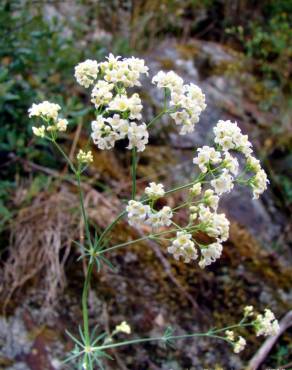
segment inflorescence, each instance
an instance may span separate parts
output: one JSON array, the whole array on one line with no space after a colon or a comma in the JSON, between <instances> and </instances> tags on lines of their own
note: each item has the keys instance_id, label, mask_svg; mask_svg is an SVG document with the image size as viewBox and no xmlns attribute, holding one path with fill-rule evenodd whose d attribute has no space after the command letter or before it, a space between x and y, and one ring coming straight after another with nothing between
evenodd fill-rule
<instances>
[{"instance_id":1,"label":"inflorescence","mask_svg":"<svg viewBox=\"0 0 292 370\"><path fill-rule=\"evenodd\" d=\"M189 188L188 200L182 204L172 208L167 205L161 206L159 201L174 190L166 191L163 184L152 182L146 187L143 196L137 200L134 190L125 210L129 224L133 227L147 226L151 231L147 238L168 241L167 251L177 260L181 259L186 263L198 260L199 267L203 268L211 264L221 257L223 247L222 243L228 239L230 223L225 214L218 211L221 197L231 192L237 184L250 187L256 200L266 189L269 182L267 176L260 163L253 155L252 145L247 136L242 133L236 122L220 120L214 127L214 140L211 146L204 145L197 150L192 162L199 173L190 184L176 188L176 190ZM164 110L148 124L142 121L142 102L138 93L128 90L141 85L141 77L148 74L148 69L143 59L114 57L111 53L104 62L99 63L94 60L87 60L75 66L75 76L78 83L86 88L91 88L91 101L95 108L95 118L91 123L91 138L100 150L108 150L113 148L118 140L128 140L127 148L133 151L133 170L136 165L136 152L144 151L149 139L149 127L164 114L168 114L179 127L179 134L184 135L193 132L202 112L206 108L205 97L201 89L192 83L187 84L173 71L166 72L160 71L152 79L152 83L164 92ZM80 174L93 160L93 152L80 149L77 155L77 170L56 142L60 132L67 131L68 120L59 116L60 105L46 101L33 105L29 110L29 117L39 117L41 124L32 128L34 135L53 141L68 162L76 175L80 187ZM246 344L246 340L234 331L238 328L252 325L257 335L276 335L279 331L279 325L273 313L267 308L263 314L258 314L253 321L247 323L255 314L252 306L247 306L244 310L244 316L239 324L220 330L212 330L205 335L219 338L214 334L225 330L222 338L232 344L235 353L242 351ZM125 321L118 325L109 337L99 336L91 346L86 323L87 311L83 309L85 332L80 334L84 341L84 346L73 338L80 348L72 358L85 356L85 369L92 354L98 363L100 357L105 356L104 349L109 348L114 336L119 333L131 334L131 327ZM186 225L179 225L175 222L177 213L182 208L187 209L189 217ZM81 207L91 250L98 252L91 240L81 192ZM197 233L204 233L210 239L209 243L201 244ZM125 343L138 343L145 340L136 339ZM181 338L168 333L167 339ZM105 338L101 346L97 345L99 338ZM165 336L154 340L165 340ZM112 228L108 227L103 235ZM124 345L119 343L114 346Z\"/></svg>"}]
</instances>

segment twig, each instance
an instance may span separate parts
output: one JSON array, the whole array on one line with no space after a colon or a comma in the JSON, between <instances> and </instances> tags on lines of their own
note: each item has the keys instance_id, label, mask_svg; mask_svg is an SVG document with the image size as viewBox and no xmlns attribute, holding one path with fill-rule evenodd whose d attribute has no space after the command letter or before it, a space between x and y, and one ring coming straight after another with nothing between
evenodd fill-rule
<instances>
[{"instance_id":1,"label":"twig","mask_svg":"<svg viewBox=\"0 0 292 370\"><path fill-rule=\"evenodd\" d=\"M284 365L281 365L281 369L287 369L292 368L292 362L289 363Z\"/></svg>"},{"instance_id":2,"label":"twig","mask_svg":"<svg viewBox=\"0 0 292 370\"><path fill-rule=\"evenodd\" d=\"M82 122L80 122L77 126L76 132L75 133L72 145L70 150L69 157L72 162L76 148L76 147L80 137L82 126Z\"/></svg>"},{"instance_id":3,"label":"twig","mask_svg":"<svg viewBox=\"0 0 292 370\"><path fill-rule=\"evenodd\" d=\"M283 317L279 324L280 328L279 333L275 336L270 337L266 339L266 340L261 347L257 352L252 358L249 363L246 370L257 370L261 364L262 364L274 345L285 330L292 326L292 310L291 310Z\"/></svg>"}]
</instances>

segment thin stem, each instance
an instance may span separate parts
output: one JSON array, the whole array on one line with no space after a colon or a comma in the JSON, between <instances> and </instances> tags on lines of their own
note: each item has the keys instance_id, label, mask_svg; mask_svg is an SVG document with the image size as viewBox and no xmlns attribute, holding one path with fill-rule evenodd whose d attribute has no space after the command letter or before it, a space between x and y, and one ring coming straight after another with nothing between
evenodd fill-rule
<instances>
[{"instance_id":1,"label":"thin stem","mask_svg":"<svg viewBox=\"0 0 292 370\"><path fill-rule=\"evenodd\" d=\"M92 244L90 234L88 219L85 209L84 202L84 198L82 189L81 184L81 180L80 175L81 177L80 169L76 170L72 162L63 150L55 140L49 138L63 156L67 162L69 166L75 175L77 180L80 201L82 218L85 226L85 230L88 244L92 249ZM88 306L88 296L91 277L93 266L93 262L90 261L88 267L82 293L82 306L83 324L85 341L86 345L90 345L89 323ZM85 356L85 366L87 367L89 364L88 356Z\"/></svg>"},{"instance_id":2,"label":"thin stem","mask_svg":"<svg viewBox=\"0 0 292 370\"><path fill-rule=\"evenodd\" d=\"M210 333L192 333L194 334L189 334L174 336L161 337L147 338L143 338L130 340L116 343L113 343L94 348L95 349L102 350L106 349L115 348L128 345L142 343L156 341L167 341L174 340L191 338L196 337L210 337L227 341L229 344L230 342L227 338L223 337Z\"/></svg>"},{"instance_id":3,"label":"thin stem","mask_svg":"<svg viewBox=\"0 0 292 370\"><path fill-rule=\"evenodd\" d=\"M132 164L131 168L132 184L132 199L135 199L136 193L136 176L137 164L138 160L137 159L137 149L135 146L132 150Z\"/></svg>"},{"instance_id":4,"label":"thin stem","mask_svg":"<svg viewBox=\"0 0 292 370\"><path fill-rule=\"evenodd\" d=\"M68 156L66 154L61 147L55 140L56 139L52 139L48 138L48 140L50 140L55 146L63 156L67 162L73 173L76 174L76 170L72 162Z\"/></svg>"},{"instance_id":5,"label":"thin stem","mask_svg":"<svg viewBox=\"0 0 292 370\"><path fill-rule=\"evenodd\" d=\"M122 218L127 212L125 210L121 212L111 224L107 226L105 230L104 230L100 236L97 244L94 248L94 252L96 252L98 248L101 244L105 237Z\"/></svg>"},{"instance_id":6,"label":"thin stem","mask_svg":"<svg viewBox=\"0 0 292 370\"><path fill-rule=\"evenodd\" d=\"M151 126L166 113L166 110L163 110L156 116L147 124L147 128L149 128Z\"/></svg>"},{"instance_id":7,"label":"thin stem","mask_svg":"<svg viewBox=\"0 0 292 370\"><path fill-rule=\"evenodd\" d=\"M176 228L174 229L166 230L159 233L153 234L152 234L136 239L126 242L119 244L113 246L102 250L97 253L99 254L103 254L109 251L110 251L123 247L143 241L149 239L158 237L161 235L167 234L169 233L173 233L181 229ZM185 230L192 232L196 231L200 229L201 225L200 224Z\"/></svg>"},{"instance_id":8,"label":"thin stem","mask_svg":"<svg viewBox=\"0 0 292 370\"><path fill-rule=\"evenodd\" d=\"M252 323L248 323L244 324L245 323L241 323L237 324L231 325L222 329L220 329L212 330L212 333L220 333L218 332L234 329L240 327L246 327L253 326L253 324Z\"/></svg>"},{"instance_id":9,"label":"thin stem","mask_svg":"<svg viewBox=\"0 0 292 370\"><path fill-rule=\"evenodd\" d=\"M191 182L181 186L176 187L170 190L165 192L165 195L168 195L175 192L191 187L193 185L194 185L199 182L202 182L203 178L207 175L205 174L200 174L198 178L195 180Z\"/></svg>"},{"instance_id":10,"label":"thin stem","mask_svg":"<svg viewBox=\"0 0 292 370\"><path fill-rule=\"evenodd\" d=\"M166 111L167 109L167 90L168 89L164 88L164 106L163 110Z\"/></svg>"},{"instance_id":11,"label":"thin stem","mask_svg":"<svg viewBox=\"0 0 292 370\"><path fill-rule=\"evenodd\" d=\"M78 170L76 173L76 177L77 181L79 194L81 209L82 217L84 222L86 235L88 244L89 244L90 249L92 247L92 243L90 234L88 218L85 210L84 201L84 197L82 189L81 184L80 172Z\"/></svg>"},{"instance_id":12,"label":"thin stem","mask_svg":"<svg viewBox=\"0 0 292 370\"><path fill-rule=\"evenodd\" d=\"M82 295L82 308L83 322L84 334L86 345L90 345L89 324L88 303L88 298L90 283L94 263L90 261L87 270L86 277L84 283Z\"/></svg>"},{"instance_id":13,"label":"thin stem","mask_svg":"<svg viewBox=\"0 0 292 370\"><path fill-rule=\"evenodd\" d=\"M164 95L163 110L156 116L147 124L147 128L151 127L152 125L166 113L168 112L167 107L167 90L168 89L164 88Z\"/></svg>"}]
</instances>

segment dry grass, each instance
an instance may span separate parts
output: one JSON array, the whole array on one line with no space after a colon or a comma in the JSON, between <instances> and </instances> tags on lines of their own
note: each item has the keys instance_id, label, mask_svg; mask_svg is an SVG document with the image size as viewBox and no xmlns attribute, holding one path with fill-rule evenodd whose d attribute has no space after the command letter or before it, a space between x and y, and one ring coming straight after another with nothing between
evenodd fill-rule
<instances>
[{"instance_id":1,"label":"dry grass","mask_svg":"<svg viewBox=\"0 0 292 370\"><path fill-rule=\"evenodd\" d=\"M58 295L64 289L66 278L65 280L64 266L69 254L78 221L78 216L76 210L78 203L78 199L76 195L68 191L67 187L63 187L55 194L50 194L42 192L37 195L29 206L21 209L12 222L10 226L10 235L9 256L4 266L3 275L3 285L1 294L4 299L4 310L9 303L13 294L28 286L32 287L35 279L37 277L38 289L43 292L44 305L53 305Z\"/></svg>"},{"instance_id":2,"label":"dry grass","mask_svg":"<svg viewBox=\"0 0 292 370\"><path fill-rule=\"evenodd\" d=\"M83 225L80 219L79 206L79 197L73 184L64 183L60 188L58 179L50 192L46 191L40 192L31 202L29 206L21 208L10 225L10 242L8 248L8 255L1 273L0 298L3 303L4 311L13 304L12 296L19 299L25 294L39 296L43 307L51 307L58 302L58 297L63 291L66 285L65 266L74 240L84 241ZM84 183L85 201L91 224L93 228L104 227L110 222L119 211L120 202L112 196L108 199L88 185Z\"/></svg>"}]
</instances>

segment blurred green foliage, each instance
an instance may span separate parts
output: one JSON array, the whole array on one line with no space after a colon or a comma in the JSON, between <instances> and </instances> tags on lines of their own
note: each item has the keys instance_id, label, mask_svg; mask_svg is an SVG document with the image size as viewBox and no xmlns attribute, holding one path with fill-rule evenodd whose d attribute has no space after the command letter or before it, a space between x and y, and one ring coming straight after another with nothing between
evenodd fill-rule
<instances>
[{"instance_id":1,"label":"blurred green foliage","mask_svg":"<svg viewBox=\"0 0 292 370\"><path fill-rule=\"evenodd\" d=\"M254 73L258 75L259 79L263 80L263 83L269 91L269 99L264 101L263 108L267 109L271 108L273 104L280 104L279 99L283 99L283 95L290 95L292 90L291 73L292 72L290 63L292 56L292 45L291 40L292 36L291 19L292 9L290 15L284 12L276 13L271 18L267 18L264 22L259 20L250 22L247 27L239 26L227 28L227 33L236 35L242 44L243 49L246 55L250 60L252 64ZM284 93L279 95L279 90Z\"/></svg>"},{"instance_id":2,"label":"blurred green foliage","mask_svg":"<svg viewBox=\"0 0 292 370\"><path fill-rule=\"evenodd\" d=\"M23 160L32 160L46 166L54 167L58 165L56 158L45 144L33 137L31 133L32 122L28 117L27 112L32 103L47 99L67 107L63 114L69 117L70 127L74 127L88 112L80 102L78 98L79 92L75 90L73 74L75 64L88 57L100 59L106 52L103 46L98 42L92 43L90 47L80 44L76 48L76 43L82 39L84 32L83 24L76 24L73 32L66 32L66 24L58 18L45 19L44 10L26 2L8 0L0 3L0 59L1 63L0 72L0 167L1 174L0 189L0 211L1 225L10 218L10 213L5 205L10 196L10 192L17 186L17 179L26 174L23 168Z\"/></svg>"}]
</instances>

